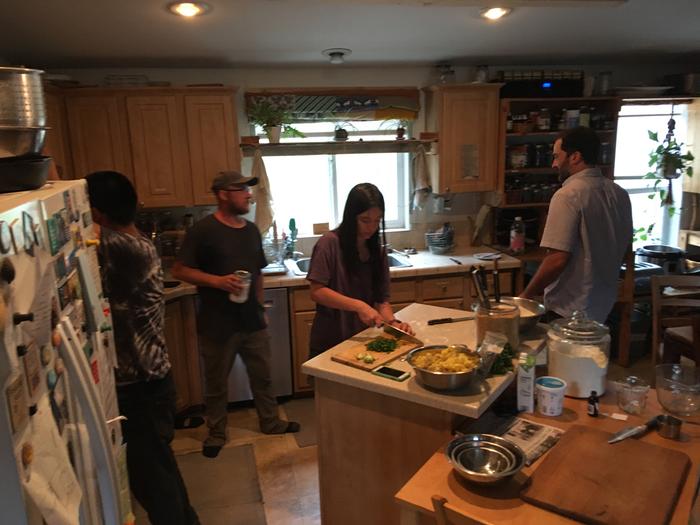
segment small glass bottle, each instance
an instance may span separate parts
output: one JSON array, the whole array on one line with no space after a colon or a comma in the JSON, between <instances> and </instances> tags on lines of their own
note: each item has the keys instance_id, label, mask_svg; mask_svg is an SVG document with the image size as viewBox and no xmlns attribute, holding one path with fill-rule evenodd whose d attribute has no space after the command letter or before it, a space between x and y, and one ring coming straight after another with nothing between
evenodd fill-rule
<instances>
[{"instance_id":1,"label":"small glass bottle","mask_svg":"<svg viewBox=\"0 0 700 525\"><path fill-rule=\"evenodd\" d=\"M596 391L591 391L590 397L589 395L588 400L588 407L587 412L588 416L593 417L598 417L599 413L599 399Z\"/></svg>"},{"instance_id":2,"label":"small glass bottle","mask_svg":"<svg viewBox=\"0 0 700 525\"><path fill-rule=\"evenodd\" d=\"M506 122L506 132L511 133L513 130L513 119L512 114L508 111Z\"/></svg>"},{"instance_id":3,"label":"small glass bottle","mask_svg":"<svg viewBox=\"0 0 700 525\"><path fill-rule=\"evenodd\" d=\"M525 229L524 224L521 217L519 216L514 218L515 219L511 227L510 234L510 251L514 254L519 254L524 252L525 244Z\"/></svg>"}]
</instances>

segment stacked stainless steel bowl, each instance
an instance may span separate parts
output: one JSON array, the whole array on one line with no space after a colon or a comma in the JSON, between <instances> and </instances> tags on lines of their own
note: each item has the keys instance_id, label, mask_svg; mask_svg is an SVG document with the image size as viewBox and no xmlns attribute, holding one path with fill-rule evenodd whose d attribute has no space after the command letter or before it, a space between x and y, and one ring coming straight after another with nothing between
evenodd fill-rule
<instances>
[{"instance_id":1,"label":"stacked stainless steel bowl","mask_svg":"<svg viewBox=\"0 0 700 525\"><path fill-rule=\"evenodd\" d=\"M526 457L522 449L515 444L499 436L487 434L467 434L454 438L445 450L448 459L457 473L470 482L481 484L494 484L505 480L511 477L521 470L525 463Z\"/></svg>"},{"instance_id":2,"label":"stacked stainless steel bowl","mask_svg":"<svg viewBox=\"0 0 700 525\"><path fill-rule=\"evenodd\" d=\"M43 71L23 68L0 67L0 157L14 157L29 154L38 154L43 146L46 130L46 113L41 75Z\"/></svg>"}]
</instances>

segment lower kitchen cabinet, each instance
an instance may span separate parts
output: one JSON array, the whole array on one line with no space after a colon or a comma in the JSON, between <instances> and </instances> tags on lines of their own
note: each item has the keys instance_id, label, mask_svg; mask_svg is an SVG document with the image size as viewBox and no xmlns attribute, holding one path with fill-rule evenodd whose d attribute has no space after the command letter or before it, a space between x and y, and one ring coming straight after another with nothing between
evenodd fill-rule
<instances>
[{"instance_id":1,"label":"lower kitchen cabinet","mask_svg":"<svg viewBox=\"0 0 700 525\"><path fill-rule=\"evenodd\" d=\"M294 313L293 330L293 361L294 371L293 376L295 393L313 390L308 380L308 376L301 372L301 366L308 359L310 335L311 329L315 315L315 311Z\"/></svg>"},{"instance_id":2,"label":"lower kitchen cabinet","mask_svg":"<svg viewBox=\"0 0 700 525\"><path fill-rule=\"evenodd\" d=\"M190 407L203 404L203 399L200 370L199 354L196 329L195 296L185 296L166 303L165 312L165 336L171 365L171 369L176 389L176 410L180 412Z\"/></svg>"}]
</instances>

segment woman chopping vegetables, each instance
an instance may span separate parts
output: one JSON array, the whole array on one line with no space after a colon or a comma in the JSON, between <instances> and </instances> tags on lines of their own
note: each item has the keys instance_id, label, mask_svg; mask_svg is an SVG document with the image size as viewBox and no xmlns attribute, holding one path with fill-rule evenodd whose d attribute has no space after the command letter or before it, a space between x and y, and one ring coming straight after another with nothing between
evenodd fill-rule
<instances>
[{"instance_id":1,"label":"woman chopping vegetables","mask_svg":"<svg viewBox=\"0 0 700 525\"><path fill-rule=\"evenodd\" d=\"M341 224L334 230L323 235L314 248L307 277L310 282L311 299L318 304L310 335L310 359L371 326L379 326L386 323L413 334L409 325L395 318L389 303L389 271L387 255L383 247L386 243L384 231L384 199L377 187L369 183L361 183L352 188L347 198Z\"/></svg>"}]
</instances>

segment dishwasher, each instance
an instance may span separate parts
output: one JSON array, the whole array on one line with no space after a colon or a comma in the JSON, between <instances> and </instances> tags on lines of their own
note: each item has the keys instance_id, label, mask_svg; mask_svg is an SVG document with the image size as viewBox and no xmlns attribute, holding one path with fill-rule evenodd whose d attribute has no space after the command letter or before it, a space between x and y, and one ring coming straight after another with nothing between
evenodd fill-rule
<instances>
[{"instance_id":1,"label":"dishwasher","mask_svg":"<svg viewBox=\"0 0 700 525\"><path fill-rule=\"evenodd\" d=\"M289 311L286 288L272 288L264 290L264 304L269 324L267 329L270 336L272 388L275 397L292 395L292 368ZM235 361L228 379L228 402L234 402L252 400L253 398L245 366L239 354Z\"/></svg>"}]
</instances>

